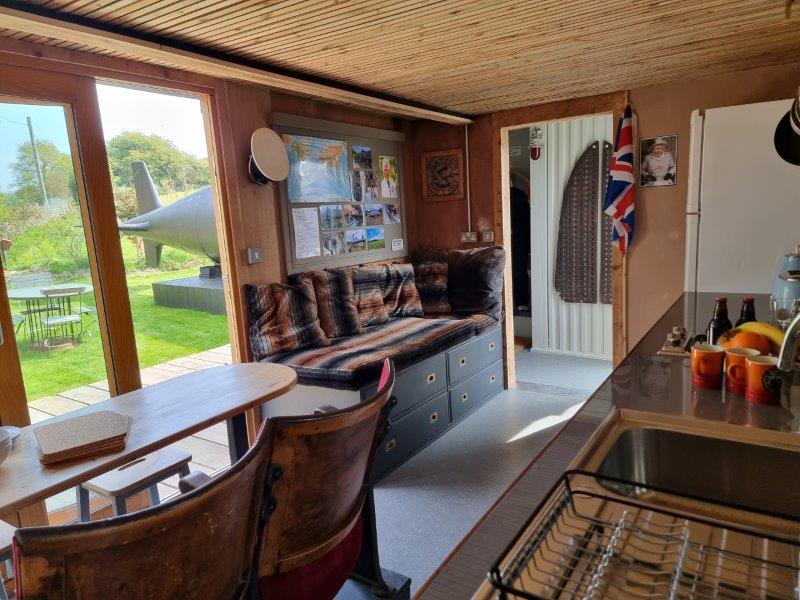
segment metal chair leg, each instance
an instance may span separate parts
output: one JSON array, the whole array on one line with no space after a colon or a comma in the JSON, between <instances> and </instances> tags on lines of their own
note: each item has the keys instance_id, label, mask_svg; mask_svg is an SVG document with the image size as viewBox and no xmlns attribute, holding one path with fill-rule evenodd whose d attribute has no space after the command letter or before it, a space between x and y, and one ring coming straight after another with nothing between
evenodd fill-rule
<instances>
[{"instance_id":1,"label":"metal chair leg","mask_svg":"<svg viewBox=\"0 0 800 600\"><path fill-rule=\"evenodd\" d=\"M76 487L76 497L78 521L82 523L91 521L89 491L80 485Z\"/></svg>"},{"instance_id":2,"label":"metal chair leg","mask_svg":"<svg viewBox=\"0 0 800 600\"><path fill-rule=\"evenodd\" d=\"M156 506L160 504L160 499L157 484L152 484L148 489L148 493L150 500L151 506Z\"/></svg>"},{"instance_id":3,"label":"metal chair leg","mask_svg":"<svg viewBox=\"0 0 800 600\"><path fill-rule=\"evenodd\" d=\"M112 511L114 516L118 516L123 515L127 513L126 496L115 496L112 500Z\"/></svg>"}]
</instances>

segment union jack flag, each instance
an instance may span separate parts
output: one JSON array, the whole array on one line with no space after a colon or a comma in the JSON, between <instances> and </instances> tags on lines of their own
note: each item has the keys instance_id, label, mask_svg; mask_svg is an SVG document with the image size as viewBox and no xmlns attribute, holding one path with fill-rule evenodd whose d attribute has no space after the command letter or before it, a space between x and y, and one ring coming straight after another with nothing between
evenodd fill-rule
<instances>
[{"instance_id":1,"label":"union jack flag","mask_svg":"<svg viewBox=\"0 0 800 600\"><path fill-rule=\"evenodd\" d=\"M604 204L604 212L612 217L612 243L619 248L620 252L624 255L633 239L634 221L634 185L635 181L634 166L634 125L635 117L629 103L618 122L613 156L612 156Z\"/></svg>"}]
</instances>

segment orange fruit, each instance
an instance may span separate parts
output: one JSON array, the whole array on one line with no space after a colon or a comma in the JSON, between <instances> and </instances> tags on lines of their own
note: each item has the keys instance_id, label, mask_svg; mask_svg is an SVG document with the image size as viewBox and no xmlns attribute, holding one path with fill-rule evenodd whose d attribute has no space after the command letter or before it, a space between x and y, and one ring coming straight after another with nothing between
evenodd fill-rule
<instances>
[{"instance_id":1,"label":"orange fruit","mask_svg":"<svg viewBox=\"0 0 800 600\"><path fill-rule=\"evenodd\" d=\"M751 332L744 331L735 335L728 343L726 348L749 348L757 350L762 354L765 355L769 354L771 348L770 341L766 336Z\"/></svg>"}]
</instances>

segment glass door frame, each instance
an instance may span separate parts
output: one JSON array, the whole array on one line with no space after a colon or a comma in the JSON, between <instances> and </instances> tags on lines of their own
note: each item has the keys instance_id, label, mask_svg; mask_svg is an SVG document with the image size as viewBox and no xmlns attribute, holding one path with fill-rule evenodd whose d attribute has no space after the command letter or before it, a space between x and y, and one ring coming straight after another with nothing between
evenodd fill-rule
<instances>
[{"instance_id":1,"label":"glass door frame","mask_svg":"<svg viewBox=\"0 0 800 600\"><path fill-rule=\"evenodd\" d=\"M115 396L141 387L134 332L113 195L94 79L86 76L0 64L0 97L23 103L46 103L64 106L92 279L95 290L98 319L103 347L110 394ZM17 351L4 278L0 277L0 321L6 342L0 345L0 387L6 391L0 398L0 422L5 425L30 425L19 359Z\"/></svg>"}]
</instances>

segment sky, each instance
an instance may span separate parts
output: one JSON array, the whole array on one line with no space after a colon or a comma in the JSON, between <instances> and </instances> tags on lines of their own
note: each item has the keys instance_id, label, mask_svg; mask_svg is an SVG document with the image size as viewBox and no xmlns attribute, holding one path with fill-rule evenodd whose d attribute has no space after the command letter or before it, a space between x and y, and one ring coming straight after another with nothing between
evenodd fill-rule
<instances>
[{"instance_id":1,"label":"sky","mask_svg":"<svg viewBox=\"0 0 800 600\"><path fill-rule=\"evenodd\" d=\"M200 101L196 98L98 83L97 87L104 136L106 141L124 131L137 131L147 134L157 134L170 140L179 148L199 158L205 158L207 154L204 126ZM8 167L14 161L18 145L30 140L25 117L31 117L36 139L52 141L63 152L70 152L65 122L64 111L60 106L0 103L0 190L9 191L12 185L12 179Z\"/></svg>"}]
</instances>

